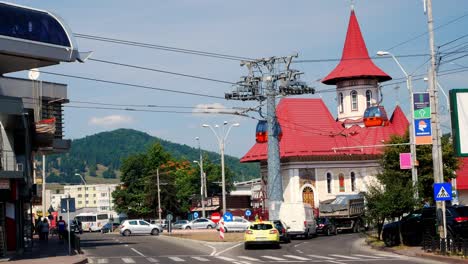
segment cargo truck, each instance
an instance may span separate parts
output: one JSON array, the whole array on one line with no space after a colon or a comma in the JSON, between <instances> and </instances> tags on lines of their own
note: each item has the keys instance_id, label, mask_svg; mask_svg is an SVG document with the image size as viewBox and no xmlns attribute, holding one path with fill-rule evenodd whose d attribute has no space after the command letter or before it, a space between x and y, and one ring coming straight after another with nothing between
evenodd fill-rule
<instances>
[{"instance_id":1,"label":"cargo truck","mask_svg":"<svg viewBox=\"0 0 468 264\"><path fill-rule=\"evenodd\" d=\"M363 219L365 210L364 197L358 194L353 194L351 195L337 195L335 199L331 199L320 202L319 207L319 217L326 217L330 219L335 222L338 231L346 231L358 232L364 225L364 221Z\"/></svg>"}]
</instances>

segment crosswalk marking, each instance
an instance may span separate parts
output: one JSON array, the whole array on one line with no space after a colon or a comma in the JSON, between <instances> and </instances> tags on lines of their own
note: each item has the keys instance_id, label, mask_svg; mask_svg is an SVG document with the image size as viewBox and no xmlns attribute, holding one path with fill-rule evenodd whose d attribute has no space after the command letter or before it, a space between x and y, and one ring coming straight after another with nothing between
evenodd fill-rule
<instances>
[{"instance_id":1,"label":"crosswalk marking","mask_svg":"<svg viewBox=\"0 0 468 264\"><path fill-rule=\"evenodd\" d=\"M98 259L97 262L98 264L102 264L109 263L108 259Z\"/></svg>"},{"instance_id":2,"label":"crosswalk marking","mask_svg":"<svg viewBox=\"0 0 468 264\"><path fill-rule=\"evenodd\" d=\"M334 260L335 258L323 256L317 255L310 255L310 254L307 256L314 258L329 260Z\"/></svg>"},{"instance_id":3,"label":"crosswalk marking","mask_svg":"<svg viewBox=\"0 0 468 264\"><path fill-rule=\"evenodd\" d=\"M353 256L364 258L367 258L380 259L385 257L379 256L373 256L367 255L357 254L353 254Z\"/></svg>"},{"instance_id":4,"label":"crosswalk marking","mask_svg":"<svg viewBox=\"0 0 468 264\"><path fill-rule=\"evenodd\" d=\"M377 256L387 257L396 258L401 258L404 256L396 255L389 254L380 253L378 254L374 254Z\"/></svg>"},{"instance_id":5,"label":"crosswalk marking","mask_svg":"<svg viewBox=\"0 0 468 264\"><path fill-rule=\"evenodd\" d=\"M292 255L284 255L284 257L293 258L293 259L302 260L310 260L310 259L303 257Z\"/></svg>"},{"instance_id":6,"label":"crosswalk marking","mask_svg":"<svg viewBox=\"0 0 468 264\"><path fill-rule=\"evenodd\" d=\"M88 258L87 261L89 264L93 264L94 262L94 260L92 258Z\"/></svg>"},{"instance_id":7,"label":"crosswalk marking","mask_svg":"<svg viewBox=\"0 0 468 264\"><path fill-rule=\"evenodd\" d=\"M184 262L185 260L181 258L177 257L167 257L170 259L176 262Z\"/></svg>"},{"instance_id":8,"label":"crosswalk marking","mask_svg":"<svg viewBox=\"0 0 468 264\"><path fill-rule=\"evenodd\" d=\"M146 258L149 262L154 263L160 262L157 260L157 259L149 257L150 258Z\"/></svg>"},{"instance_id":9,"label":"crosswalk marking","mask_svg":"<svg viewBox=\"0 0 468 264\"><path fill-rule=\"evenodd\" d=\"M260 259L250 257L246 256L239 256L239 258L240 258L252 261L260 261Z\"/></svg>"},{"instance_id":10,"label":"crosswalk marking","mask_svg":"<svg viewBox=\"0 0 468 264\"><path fill-rule=\"evenodd\" d=\"M261 257L273 260L281 261L285 261L285 259L271 256L263 256Z\"/></svg>"},{"instance_id":11,"label":"crosswalk marking","mask_svg":"<svg viewBox=\"0 0 468 264\"><path fill-rule=\"evenodd\" d=\"M199 261L206 262L210 260L202 257L193 256L195 257L192 257L192 258L197 260Z\"/></svg>"},{"instance_id":12,"label":"crosswalk marking","mask_svg":"<svg viewBox=\"0 0 468 264\"><path fill-rule=\"evenodd\" d=\"M216 256L216 258L227 261L235 261L235 259L230 258L222 256Z\"/></svg>"},{"instance_id":13,"label":"crosswalk marking","mask_svg":"<svg viewBox=\"0 0 468 264\"><path fill-rule=\"evenodd\" d=\"M135 261L131 258L122 258L122 261L126 263L135 263Z\"/></svg>"},{"instance_id":14,"label":"crosswalk marking","mask_svg":"<svg viewBox=\"0 0 468 264\"><path fill-rule=\"evenodd\" d=\"M360 260L360 258L354 257L344 255L334 254L329 255L332 256L346 259L355 260Z\"/></svg>"}]
</instances>

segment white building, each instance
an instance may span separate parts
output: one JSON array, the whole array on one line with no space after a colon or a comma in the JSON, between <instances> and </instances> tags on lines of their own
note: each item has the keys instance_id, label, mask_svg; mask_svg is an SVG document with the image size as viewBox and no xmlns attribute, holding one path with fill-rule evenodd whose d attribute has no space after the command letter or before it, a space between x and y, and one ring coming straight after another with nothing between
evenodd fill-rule
<instances>
[{"instance_id":1,"label":"white building","mask_svg":"<svg viewBox=\"0 0 468 264\"><path fill-rule=\"evenodd\" d=\"M70 195L70 197L75 198L75 204L76 208L95 208L99 211L109 211L113 210L114 203L113 205L112 193L118 185L116 184L93 184L89 185L70 185L64 186L64 193L66 196Z\"/></svg>"}]
</instances>

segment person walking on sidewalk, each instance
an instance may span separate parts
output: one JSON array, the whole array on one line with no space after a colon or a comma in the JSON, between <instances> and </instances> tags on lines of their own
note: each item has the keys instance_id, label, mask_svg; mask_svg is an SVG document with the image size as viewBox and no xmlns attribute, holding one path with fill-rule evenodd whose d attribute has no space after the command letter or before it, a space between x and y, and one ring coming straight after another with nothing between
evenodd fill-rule
<instances>
[{"instance_id":1,"label":"person walking on sidewalk","mask_svg":"<svg viewBox=\"0 0 468 264\"><path fill-rule=\"evenodd\" d=\"M41 233L43 237L44 240L48 241L49 229L49 224L47 218L44 218L41 226Z\"/></svg>"},{"instance_id":2,"label":"person walking on sidewalk","mask_svg":"<svg viewBox=\"0 0 468 264\"><path fill-rule=\"evenodd\" d=\"M62 219L62 215L61 217L60 215L59 220L57 223L59 236L60 241L61 240L64 239L66 228L66 222Z\"/></svg>"}]
</instances>

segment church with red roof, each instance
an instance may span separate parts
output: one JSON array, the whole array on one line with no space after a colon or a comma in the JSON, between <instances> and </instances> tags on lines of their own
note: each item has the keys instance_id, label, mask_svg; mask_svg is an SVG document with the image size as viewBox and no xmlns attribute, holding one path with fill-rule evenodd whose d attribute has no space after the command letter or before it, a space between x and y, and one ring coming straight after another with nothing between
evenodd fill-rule
<instances>
[{"instance_id":1,"label":"church with red roof","mask_svg":"<svg viewBox=\"0 0 468 264\"><path fill-rule=\"evenodd\" d=\"M379 104L379 84L392 78L374 64L370 57L354 10L352 9L340 63L329 74L322 79L322 83L336 86L337 100L337 117L333 116L322 99L290 98L282 99L277 106L277 118L283 134L280 144L280 155L284 202L293 203L307 203L317 209L320 201L331 199L340 194L356 194L367 190L369 183L373 182L380 169L379 159L383 151L382 145L393 135L402 135L407 131L409 123L400 107L396 107L385 126L365 127L363 119L364 111L368 108ZM241 162L260 162L263 182L267 182L267 143L257 143L242 157Z\"/></svg>"}]
</instances>

